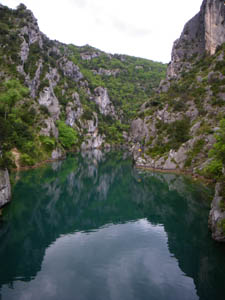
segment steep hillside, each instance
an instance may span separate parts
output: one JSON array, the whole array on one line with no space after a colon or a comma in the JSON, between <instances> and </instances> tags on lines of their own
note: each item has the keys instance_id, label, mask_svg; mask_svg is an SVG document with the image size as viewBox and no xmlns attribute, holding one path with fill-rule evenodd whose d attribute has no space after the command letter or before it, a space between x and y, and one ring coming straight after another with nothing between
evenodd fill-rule
<instances>
[{"instance_id":1,"label":"steep hillside","mask_svg":"<svg viewBox=\"0 0 225 300\"><path fill-rule=\"evenodd\" d=\"M134 143L132 148L137 166L166 170L183 170L208 177L217 182L216 195L213 201L209 222L213 232L213 236L216 240L225 241L225 136L225 15L224 0L204 0L199 13L186 24L180 38L174 44L172 52L172 59L167 71L167 79L162 81L156 94L148 101L142 105L138 118L131 123L131 137ZM142 152L138 151L141 146Z\"/></svg>"},{"instance_id":2,"label":"steep hillside","mask_svg":"<svg viewBox=\"0 0 225 300\"><path fill-rule=\"evenodd\" d=\"M79 47L49 40L39 29L37 22L31 11L21 4L15 11L0 4L0 126L0 141L1 153L0 166L5 167L17 167L33 165L40 161L58 158L67 150L106 147L116 144L126 144L131 119L135 117L137 111L142 103L147 100L166 73L166 65L144 59L121 55L111 55L89 46Z\"/></svg>"}]
</instances>

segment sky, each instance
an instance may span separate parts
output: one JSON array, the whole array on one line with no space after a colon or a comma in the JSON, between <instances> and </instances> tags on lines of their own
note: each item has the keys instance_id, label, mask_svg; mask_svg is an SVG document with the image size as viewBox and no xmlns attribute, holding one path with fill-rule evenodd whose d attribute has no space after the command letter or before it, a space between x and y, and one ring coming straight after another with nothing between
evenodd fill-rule
<instances>
[{"instance_id":1,"label":"sky","mask_svg":"<svg viewBox=\"0 0 225 300\"><path fill-rule=\"evenodd\" d=\"M6 5L11 8L15 8L22 2L32 11L37 19L41 31L47 35L50 39L54 39L67 44L71 43L78 46L82 46L88 44L101 50L110 53L125 54L149 59L166 63L170 61L173 42L180 36L185 23L199 11L201 6L202 0L121 0L35 0L0 0L1 4Z\"/></svg>"}]
</instances>

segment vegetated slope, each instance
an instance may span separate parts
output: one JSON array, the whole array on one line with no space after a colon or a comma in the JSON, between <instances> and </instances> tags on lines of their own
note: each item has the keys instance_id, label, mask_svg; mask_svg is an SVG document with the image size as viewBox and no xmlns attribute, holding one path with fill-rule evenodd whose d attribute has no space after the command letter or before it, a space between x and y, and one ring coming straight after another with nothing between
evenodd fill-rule
<instances>
[{"instance_id":1,"label":"vegetated slope","mask_svg":"<svg viewBox=\"0 0 225 300\"><path fill-rule=\"evenodd\" d=\"M124 55L111 55L89 46L79 47L49 40L44 34L39 31L38 24L31 11L27 10L25 6L21 4L15 11L0 4L0 128L1 166L6 167L15 166L16 152L21 166L33 165L37 162L50 158L59 158L65 150L75 148L90 149L88 148L108 147L113 144L119 144L127 142L130 120L135 117L137 109L152 94L154 89L165 75L166 66L160 63Z\"/></svg>"},{"instance_id":2,"label":"vegetated slope","mask_svg":"<svg viewBox=\"0 0 225 300\"><path fill-rule=\"evenodd\" d=\"M219 241L225 241L225 111L225 10L224 1L218 0L213 1L204 0L199 13L186 24L180 38L173 44L172 59L167 72L167 79L161 82L158 92L150 100L143 104L137 119L132 122L131 129L131 135L134 142L133 149L137 165L159 169L170 170L185 170L208 177L217 182L216 191L211 210L209 222L213 232L213 238ZM137 151L141 146L144 150L142 154Z\"/></svg>"}]
</instances>

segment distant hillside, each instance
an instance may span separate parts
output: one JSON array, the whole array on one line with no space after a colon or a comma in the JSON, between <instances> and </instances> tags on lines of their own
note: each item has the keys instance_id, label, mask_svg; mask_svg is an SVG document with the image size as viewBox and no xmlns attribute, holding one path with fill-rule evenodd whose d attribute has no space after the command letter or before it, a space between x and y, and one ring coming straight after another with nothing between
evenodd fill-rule
<instances>
[{"instance_id":1,"label":"distant hillside","mask_svg":"<svg viewBox=\"0 0 225 300\"><path fill-rule=\"evenodd\" d=\"M15 11L0 4L0 146L2 151L1 166L11 167L32 165L45 159L61 157L66 150L82 148L86 149L102 147L109 147L113 144L124 144L127 140L128 132L131 119L135 117L140 105L148 99L166 73L166 65L144 59L122 55L111 55L89 46L79 47L49 40L39 29L37 22L31 11L21 4Z\"/></svg>"}]
</instances>

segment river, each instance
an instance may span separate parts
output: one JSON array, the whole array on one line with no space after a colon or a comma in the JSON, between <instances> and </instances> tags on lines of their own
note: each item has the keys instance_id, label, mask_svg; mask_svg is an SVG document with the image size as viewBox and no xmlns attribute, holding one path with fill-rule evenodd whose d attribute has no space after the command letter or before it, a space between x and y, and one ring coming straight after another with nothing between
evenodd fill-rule
<instances>
[{"instance_id":1,"label":"river","mask_svg":"<svg viewBox=\"0 0 225 300\"><path fill-rule=\"evenodd\" d=\"M207 224L212 190L186 176L138 170L132 166L132 160L126 152L115 152L103 153L99 150L78 155L69 155L66 160L50 163L36 169L15 173L12 202L4 208L0 224L0 300L7 300L46 300L164 300L190 300L194 299L209 300L225 300L225 246L217 243L211 239Z\"/></svg>"}]
</instances>

